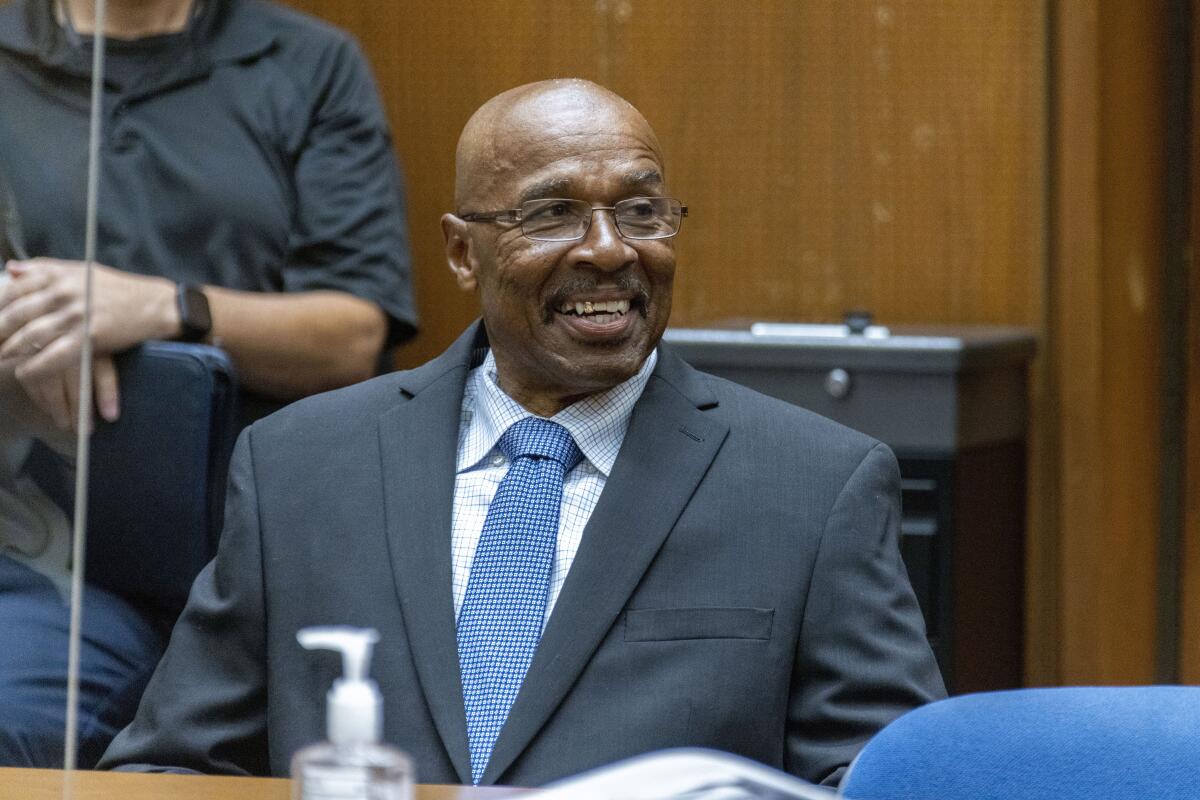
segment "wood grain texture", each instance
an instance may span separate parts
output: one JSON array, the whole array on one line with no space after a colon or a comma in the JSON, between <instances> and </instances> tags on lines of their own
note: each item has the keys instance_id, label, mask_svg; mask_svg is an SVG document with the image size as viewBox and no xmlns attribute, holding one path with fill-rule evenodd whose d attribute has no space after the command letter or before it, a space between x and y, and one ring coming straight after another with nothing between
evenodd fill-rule
<instances>
[{"instance_id":1,"label":"wood grain texture","mask_svg":"<svg viewBox=\"0 0 1200 800\"><path fill-rule=\"evenodd\" d=\"M1182 597L1180 641L1180 679L1186 683L1200 683L1200 266L1197 262L1196 250L1200 242L1200 11L1194 4L1192 23L1191 113L1190 202L1191 210L1188 258L1189 284L1188 297L1187 420L1184 497L1184 525L1181 561L1182 567Z\"/></svg>"},{"instance_id":2,"label":"wood grain texture","mask_svg":"<svg viewBox=\"0 0 1200 800\"><path fill-rule=\"evenodd\" d=\"M613 84L651 114L673 162L676 189L697 210L679 244L681 275L675 322L692 325L726 316L835 321L848 308L870 308L884 322L1036 322L1039 311L1041 160L1041 118L1035 111L1041 104L1040 23L1029 4L960 5L956 8L934 3L760 3L753 14L737 4L718 4L689 14L695 3L634 3L625 35L633 52L653 55L649 65L626 58L614 69ZM686 76L702 95L661 81L674 70ZM670 31L654 30L655 18L676 20Z\"/></svg>"},{"instance_id":3,"label":"wood grain texture","mask_svg":"<svg viewBox=\"0 0 1200 800\"><path fill-rule=\"evenodd\" d=\"M1102 230L1100 217L1099 44L1099 13L1093 4L1056 3L1055 9L1054 72L1055 93L1052 176L1052 243L1048 279L1047 326L1050 407L1042 409L1043 431L1055 443L1048 455L1043 484L1034 494L1054 519L1056 535L1069 524L1076 530L1099 529L1103 523L1097 499L1102 493L1099 405L1101 322L1100 251ZM1062 643L1069 634L1064 612L1066 586L1077 593L1083 579L1073 575L1097 559L1086 536L1068 544L1058 535L1046 538L1031 580L1041 580L1047 605L1031 616L1031 636L1045 643L1039 650L1045 659L1034 683L1057 683L1062 671Z\"/></svg>"},{"instance_id":4,"label":"wood grain texture","mask_svg":"<svg viewBox=\"0 0 1200 800\"><path fill-rule=\"evenodd\" d=\"M1154 673L1157 536L1159 519L1162 302L1161 298L1164 138L1163 104L1165 28L1163 14L1147 13L1142 3L1114 0L1097 5L1059 2L1056 151L1051 313L1059 397L1059 515L1060 679L1067 683L1139 683L1151 681Z\"/></svg>"},{"instance_id":5,"label":"wood grain texture","mask_svg":"<svg viewBox=\"0 0 1200 800\"><path fill-rule=\"evenodd\" d=\"M1041 313L1044 61L1041 5L1031 0L1005 4L909 2L889 3L760 1L748 4L678 0L604 0L551 5L471 0L446 5L427 2L377 3L298 0L292 4L344 26L359 38L376 71L408 176L411 227L424 332L402 359L422 359L440 351L477 311L475 301L458 293L444 266L436 217L450 208L453 147L462 124L482 101L511 85L552 76L577 75L600 81L630 99L654 124L666 150L672 190L694 209L678 241L680 267L673 322L692 325L731 316L834 321L848 308L868 308L883 322L1038 324Z\"/></svg>"},{"instance_id":6,"label":"wood grain texture","mask_svg":"<svg viewBox=\"0 0 1200 800\"><path fill-rule=\"evenodd\" d=\"M292 783L287 779L81 771L69 772L45 769L0 768L0 800L161 800L166 797L175 800L290 800ZM471 787L418 785L413 800L490 800L522 794L523 790L506 787Z\"/></svg>"}]
</instances>

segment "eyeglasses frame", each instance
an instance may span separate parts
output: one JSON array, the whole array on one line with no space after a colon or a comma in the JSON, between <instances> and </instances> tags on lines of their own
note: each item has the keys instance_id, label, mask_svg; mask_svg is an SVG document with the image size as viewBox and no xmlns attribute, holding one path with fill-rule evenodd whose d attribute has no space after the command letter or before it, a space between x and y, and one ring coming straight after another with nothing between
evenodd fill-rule
<instances>
[{"instance_id":1,"label":"eyeglasses frame","mask_svg":"<svg viewBox=\"0 0 1200 800\"><path fill-rule=\"evenodd\" d=\"M682 225L682 219L688 216L688 207L675 198L656 196L652 197L631 197L617 203L624 203L632 200L647 199L668 199L680 204L679 222L671 233L662 236L640 237L629 236L623 232L616 220L615 210L617 206L590 206L586 225L580 235L575 237L550 239L531 236L521 227L522 235L531 240L553 242L579 241L587 237L590 230L595 211L606 211L614 213L614 226L623 238L635 241L652 241L672 238L677 235ZM493 211L475 212L455 215L467 222L499 222L520 225L523 221L522 208ZM558 201L574 203L578 201L568 198L536 198L527 202L554 202Z\"/></svg>"}]
</instances>

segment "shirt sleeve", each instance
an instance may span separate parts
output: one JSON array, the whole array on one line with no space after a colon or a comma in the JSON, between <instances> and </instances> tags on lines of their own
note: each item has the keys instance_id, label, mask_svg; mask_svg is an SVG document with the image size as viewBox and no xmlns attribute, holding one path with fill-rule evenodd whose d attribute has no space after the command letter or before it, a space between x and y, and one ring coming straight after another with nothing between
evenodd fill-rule
<instances>
[{"instance_id":1,"label":"shirt sleeve","mask_svg":"<svg viewBox=\"0 0 1200 800\"><path fill-rule=\"evenodd\" d=\"M283 278L284 291L341 290L377 303L389 317L389 346L409 337L416 331L417 319L413 297L403 184L387 124L370 71L357 45L350 38L340 38L317 70L313 117L296 156L294 171L295 214Z\"/></svg>"}]
</instances>

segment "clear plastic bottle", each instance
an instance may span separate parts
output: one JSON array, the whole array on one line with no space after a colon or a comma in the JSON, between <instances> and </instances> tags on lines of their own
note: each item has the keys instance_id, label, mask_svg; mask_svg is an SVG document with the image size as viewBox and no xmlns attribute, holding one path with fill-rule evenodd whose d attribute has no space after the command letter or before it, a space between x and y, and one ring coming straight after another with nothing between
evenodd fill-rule
<instances>
[{"instance_id":1,"label":"clear plastic bottle","mask_svg":"<svg viewBox=\"0 0 1200 800\"><path fill-rule=\"evenodd\" d=\"M328 649L340 652L343 658L343 677L336 681L327 696L327 740L299 750L292 759L293 800L413 800L414 773L411 759L399 749L380 743L382 727L382 701L377 685L367 677L373 645L378 641L377 631L342 627L303 628L296 637L308 649Z\"/></svg>"}]
</instances>

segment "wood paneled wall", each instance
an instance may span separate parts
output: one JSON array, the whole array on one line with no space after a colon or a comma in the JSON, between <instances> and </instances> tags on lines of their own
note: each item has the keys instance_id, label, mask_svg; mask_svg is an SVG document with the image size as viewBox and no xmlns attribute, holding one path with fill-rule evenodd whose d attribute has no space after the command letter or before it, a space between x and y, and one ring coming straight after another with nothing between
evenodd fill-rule
<instances>
[{"instance_id":1,"label":"wood paneled wall","mask_svg":"<svg viewBox=\"0 0 1200 800\"><path fill-rule=\"evenodd\" d=\"M1040 2L970 3L965 13L938 2L865 3L758 0L749 4L696 0L597 0L550 4L488 0L377 3L340 0L296 0L295 4L353 31L373 63L407 170L411 225L424 332L401 358L419 361L440 351L476 313L476 303L455 289L442 257L437 215L451 209L453 152L460 126L484 99L520 83L555 76L581 76L606 84L638 106L654 125L665 148L671 190L692 209L678 243L680 264L673 322L691 325L730 316L837 321L848 308L870 308L884 322L1015 323L1035 325L1040 321L1043 248L1043 23Z\"/></svg>"},{"instance_id":2,"label":"wood paneled wall","mask_svg":"<svg viewBox=\"0 0 1200 800\"><path fill-rule=\"evenodd\" d=\"M1200 246L1200 7L1193 3L1192 35L1191 152L1190 241L1187 254L1189 279L1188 349L1187 368L1187 436L1185 446L1184 533L1182 555L1181 680L1188 683L1200 683L1200 261L1197 257L1197 250Z\"/></svg>"},{"instance_id":3,"label":"wood paneled wall","mask_svg":"<svg viewBox=\"0 0 1200 800\"><path fill-rule=\"evenodd\" d=\"M837 319L847 308L868 308L883 323L1002 323L1032 326L1043 338L1033 375L1028 598L1028 681L1146 681L1153 675L1158 403L1156 234L1162 211L1153 190L1162 167L1157 141L1159 17L1134 0L978 2L974 0L752 0L592 0L547 4L508 0L410 1L292 0L292 4L341 25L358 37L375 70L408 178L409 216L424 332L398 356L399 365L415 364L440 351L478 312L475 300L456 291L442 257L438 215L451 208L453 151L461 125L481 102L510 86L552 76L581 76L603 83L634 102L655 126L665 148L671 190L693 209L680 236L674 324L700 324L730 317L821 321Z\"/></svg>"},{"instance_id":4,"label":"wood paneled wall","mask_svg":"<svg viewBox=\"0 0 1200 800\"><path fill-rule=\"evenodd\" d=\"M1057 5L1053 163L1052 247L1048 331L1057 408L1043 418L1044 428L1055 427L1058 471L1053 480L1057 536L1058 678L1067 683L1147 683L1155 677L1162 384L1161 376L1164 159L1165 20L1134 0L1114 0L1097 4L1063 2Z\"/></svg>"}]
</instances>

